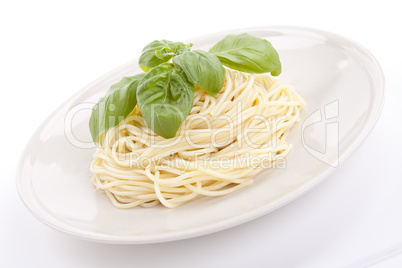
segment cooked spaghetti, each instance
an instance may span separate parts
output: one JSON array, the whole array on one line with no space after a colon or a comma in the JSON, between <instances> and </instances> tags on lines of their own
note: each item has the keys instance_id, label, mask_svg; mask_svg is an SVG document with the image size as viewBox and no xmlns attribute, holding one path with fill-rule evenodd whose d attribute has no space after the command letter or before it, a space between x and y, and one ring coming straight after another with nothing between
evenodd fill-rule
<instances>
[{"instance_id":1,"label":"cooked spaghetti","mask_svg":"<svg viewBox=\"0 0 402 268\"><path fill-rule=\"evenodd\" d=\"M262 170L274 166L277 161L284 158L292 147L285 141L290 129L299 119L299 115L304 102L291 86L281 84L277 79L265 74L250 74L227 69L224 86L216 97L212 97L200 88L195 87L193 108L174 138L166 139L157 135L146 126L138 107L124 120L117 126L109 130L103 135L90 169L94 173L93 182L98 189L104 190L114 205L119 208L150 207L160 203L169 208L173 208L191 200L204 196L222 196L233 192L251 184L254 176Z\"/></svg>"}]
</instances>

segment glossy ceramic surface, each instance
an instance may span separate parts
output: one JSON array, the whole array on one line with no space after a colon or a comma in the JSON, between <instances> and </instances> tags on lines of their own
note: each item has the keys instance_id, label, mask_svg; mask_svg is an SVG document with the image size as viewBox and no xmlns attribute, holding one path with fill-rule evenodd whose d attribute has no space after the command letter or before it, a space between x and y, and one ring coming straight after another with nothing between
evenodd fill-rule
<instances>
[{"instance_id":1,"label":"glossy ceramic surface","mask_svg":"<svg viewBox=\"0 0 402 268\"><path fill-rule=\"evenodd\" d=\"M256 177L253 185L227 196L215 198L202 198L174 209L169 209L159 206L150 209L136 208L123 211L114 207L103 192L94 189L89 168L95 149L91 141L88 124L91 108L112 83L127 75L132 75L140 72L136 59L99 78L61 105L40 127L32 137L21 159L17 180L20 196L27 207L37 218L55 229L87 239L101 242L135 244L176 240L211 233L243 223L268 213L303 194L321 181L350 155L368 135L380 114L384 97L384 79L379 65L370 53L359 44L335 34L317 30L293 27L263 27L235 30L210 35L190 40L196 49L207 49L227 34L245 32L268 39L278 51L282 62L283 70L281 77L282 82L293 85L308 104L301 114L301 120L293 129L288 139L294 146L284 164L274 169L265 171Z\"/></svg>"}]
</instances>

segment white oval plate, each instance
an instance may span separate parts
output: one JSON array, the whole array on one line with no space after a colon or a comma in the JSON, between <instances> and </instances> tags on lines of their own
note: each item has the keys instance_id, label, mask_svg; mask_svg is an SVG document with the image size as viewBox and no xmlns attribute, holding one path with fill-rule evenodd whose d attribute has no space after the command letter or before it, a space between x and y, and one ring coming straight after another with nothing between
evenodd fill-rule
<instances>
[{"instance_id":1,"label":"white oval plate","mask_svg":"<svg viewBox=\"0 0 402 268\"><path fill-rule=\"evenodd\" d=\"M263 27L235 30L209 35L191 40L195 48L206 50L226 35L246 32L269 40L279 52L283 67L281 80L294 86L307 103L302 113L300 122L292 130L288 139L294 146L284 163L274 169L265 171L255 178L254 184L233 194L222 197L202 198L174 209L168 209L161 206L147 209L139 208L123 210L114 207L103 192L95 190L91 183L90 165L94 151L88 128L88 122L91 107L105 92L110 85L126 75L133 75L140 72L136 59L101 77L61 105L40 127L31 139L22 157L17 178L17 184L22 201L39 220L56 229L82 238L100 242L127 244L151 243L176 240L203 235L225 229L251 220L274 210L303 194L321 181L351 154L368 135L380 114L384 98L384 78L380 67L372 55L359 44L338 35L318 30L294 27Z\"/></svg>"}]
</instances>

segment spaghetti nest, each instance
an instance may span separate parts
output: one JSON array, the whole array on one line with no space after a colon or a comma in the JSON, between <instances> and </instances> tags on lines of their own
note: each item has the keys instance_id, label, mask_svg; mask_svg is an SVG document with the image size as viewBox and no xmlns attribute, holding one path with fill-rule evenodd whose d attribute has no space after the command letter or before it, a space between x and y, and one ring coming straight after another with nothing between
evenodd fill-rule
<instances>
[{"instance_id":1,"label":"spaghetti nest","mask_svg":"<svg viewBox=\"0 0 402 268\"><path fill-rule=\"evenodd\" d=\"M224 86L216 97L212 97L200 88L195 87L193 108L174 138L166 139L155 134L147 127L137 107L130 115L117 126L107 131L95 154L91 167L94 185L99 189L104 190L114 205L119 208L150 207L160 203L169 208L173 208L191 200L204 196L219 196L228 194L251 184L254 176L262 170L273 166L275 162L285 157L291 148L286 139L290 129L299 119L299 114L304 102L291 86L283 85L277 80L265 74L259 75L240 72L227 69Z\"/></svg>"}]
</instances>

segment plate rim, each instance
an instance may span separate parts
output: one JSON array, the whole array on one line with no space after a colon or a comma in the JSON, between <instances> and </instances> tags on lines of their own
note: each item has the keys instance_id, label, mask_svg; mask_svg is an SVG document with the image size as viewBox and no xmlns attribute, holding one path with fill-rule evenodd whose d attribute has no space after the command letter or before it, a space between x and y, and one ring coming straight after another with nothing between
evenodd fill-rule
<instances>
[{"instance_id":1,"label":"plate rim","mask_svg":"<svg viewBox=\"0 0 402 268\"><path fill-rule=\"evenodd\" d=\"M21 183L22 181L22 169L25 161L25 157L29 152L34 139L53 116L54 112L58 110L76 98L79 93L95 84L104 77L113 73L131 63L132 59L103 74L93 81L74 93L66 100L58 106L56 110L49 114L32 135L26 144L17 166L16 179L16 183L17 191L22 202L35 218L52 228L66 234L86 240L97 242L113 244L147 244L174 241L192 238L217 232L237 226L253 220L262 216L266 215L300 197L319 184L333 172L336 168L329 168L318 176L308 182L300 188L270 204L263 205L245 213L238 214L230 218L209 224L183 231L176 231L171 233L145 236L130 236L126 237L101 235L93 236L94 232L85 231L67 224L68 228L58 225L46 220L29 204L24 195ZM194 39L211 38L214 36L228 34L240 31L273 30L294 30L313 33L318 33L322 35L335 37L348 42L358 49L359 53L364 52L374 64L378 73L380 81L379 82L380 87L376 92L381 92L378 109L370 117L370 122L367 122L355 141L339 156L339 163L337 167L341 166L365 141L377 123L381 115L384 105L386 97L386 90L384 73L378 61L372 53L359 43L350 38L328 31L316 28L282 25L270 25L268 26L262 26L230 29L194 37Z\"/></svg>"}]
</instances>

